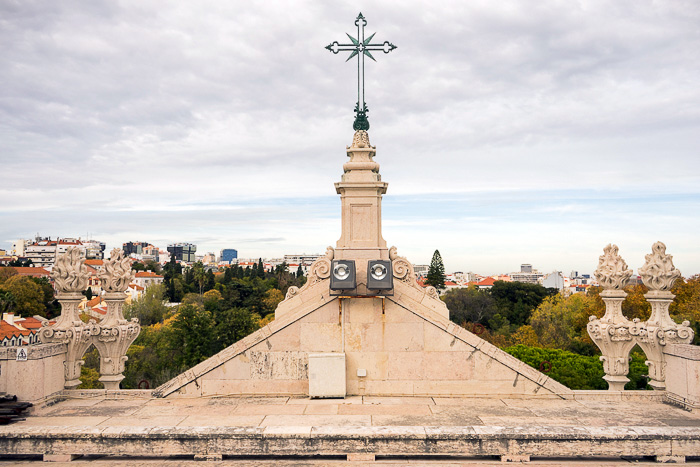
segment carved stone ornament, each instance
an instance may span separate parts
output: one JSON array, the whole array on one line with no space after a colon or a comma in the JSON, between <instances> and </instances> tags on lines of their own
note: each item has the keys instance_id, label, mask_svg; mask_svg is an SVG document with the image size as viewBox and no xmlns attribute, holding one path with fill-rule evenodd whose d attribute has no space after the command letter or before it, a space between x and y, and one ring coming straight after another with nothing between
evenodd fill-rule
<instances>
[{"instance_id":1,"label":"carved stone ornament","mask_svg":"<svg viewBox=\"0 0 700 467\"><path fill-rule=\"evenodd\" d=\"M367 131L362 130L358 130L354 133L352 145L347 149L356 148L370 148L375 149L370 144L369 136Z\"/></svg>"},{"instance_id":2,"label":"carved stone ornament","mask_svg":"<svg viewBox=\"0 0 700 467\"><path fill-rule=\"evenodd\" d=\"M137 319L135 318L128 322L124 321L123 323L107 327L100 326L99 333L94 335L93 342L100 355L100 376L99 380L107 390L118 390L120 381L124 379L123 373L125 369L125 363L128 359L126 353L128 349L140 333L141 329Z\"/></svg>"},{"instance_id":3,"label":"carved stone ornament","mask_svg":"<svg viewBox=\"0 0 700 467\"><path fill-rule=\"evenodd\" d=\"M39 338L42 343L61 343L66 345L65 378L64 388L71 389L77 387L80 383L81 368L84 363L82 357L90 346L94 344L100 353L100 380L107 390L117 390L122 379L127 349L140 333L140 327L136 318L128 322L124 319L121 311L126 297L125 291L134 276L130 263L121 250L113 250L110 260L105 262L105 270L99 276L106 291L105 298L108 309L107 317L98 324L92 319L88 324L81 321L77 306L84 297L80 292L86 288L88 274L79 250L71 248L63 255L59 256L52 272L58 292L57 296L61 305L61 314L52 326L46 322L39 333Z\"/></svg>"},{"instance_id":4,"label":"carved stone ornament","mask_svg":"<svg viewBox=\"0 0 700 467\"><path fill-rule=\"evenodd\" d=\"M599 264L594 274L597 280L604 289L621 289L625 286L632 274L632 270L628 269L626 262L618 254L619 250L617 245L608 244L604 249L604 254L599 257Z\"/></svg>"},{"instance_id":5,"label":"carved stone ornament","mask_svg":"<svg viewBox=\"0 0 700 467\"><path fill-rule=\"evenodd\" d=\"M405 283L415 287L415 286L419 287L416 281L416 275L412 264L404 257L398 255L396 246L392 246L389 251L389 256L392 262L393 275L397 279Z\"/></svg>"},{"instance_id":6,"label":"carved stone ornament","mask_svg":"<svg viewBox=\"0 0 700 467\"><path fill-rule=\"evenodd\" d=\"M289 288L285 297L285 301L292 298L313 285L321 281L330 277L331 269L331 263L335 255L335 251L332 246L328 246L325 255L319 258L311 265L306 283L300 288L294 286Z\"/></svg>"},{"instance_id":7,"label":"carved stone ornament","mask_svg":"<svg viewBox=\"0 0 700 467\"><path fill-rule=\"evenodd\" d=\"M113 249L109 260L105 261L103 270L98 273L98 276L101 281L103 289L108 293L125 292L134 278L136 272L131 269L131 262L129 258L125 256L123 250L119 249Z\"/></svg>"},{"instance_id":8,"label":"carved stone ornament","mask_svg":"<svg viewBox=\"0 0 700 467\"><path fill-rule=\"evenodd\" d=\"M670 291L675 281L681 276L681 272L674 267L671 255L666 254L666 246L661 242L656 242L652 247L652 253L645 256L646 262L639 270L640 275L644 284L652 291Z\"/></svg>"},{"instance_id":9,"label":"carved stone ornament","mask_svg":"<svg viewBox=\"0 0 700 467\"><path fill-rule=\"evenodd\" d=\"M69 247L65 253L58 256L51 271L51 277L54 281L54 285L58 293L82 293L87 287L89 276L87 268L84 264L84 260L80 249L73 247Z\"/></svg>"},{"instance_id":10,"label":"carved stone ornament","mask_svg":"<svg viewBox=\"0 0 700 467\"><path fill-rule=\"evenodd\" d=\"M600 320L591 315L587 328L590 337L601 350L606 379L611 390L622 390L626 382L629 368L629 353L635 344L639 345L648 357L646 363L649 369L649 385L658 390L665 389L666 364L663 349L669 343L690 343L695 335L687 320L679 325L672 320L669 313L669 306L675 296L669 290L681 273L673 267L672 256L665 253L665 245L659 241L652 246L652 253L646 256L646 263L639 271L643 281L651 291L644 295L652 309L650 318L642 323L638 318L631 322L622 315L621 305L627 295L621 288L629 277L631 271L626 270L626 265L617 253L617 245L608 245L605 249L595 276L605 289L600 295L606 305L605 315Z\"/></svg>"},{"instance_id":11,"label":"carved stone ornament","mask_svg":"<svg viewBox=\"0 0 700 467\"><path fill-rule=\"evenodd\" d=\"M629 380L626 375L629 371L629 353L635 345L636 341L630 331L632 323L623 316L621 309L621 305L627 294L623 290L607 289L600 295L606 306L605 316L599 319L594 316L590 316L587 330L591 338L601 351L602 355L600 359L603 363L605 374L604 378L608 383L608 389L616 391L623 390L625 385Z\"/></svg>"},{"instance_id":12,"label":"carved stone ornament","mask_svg":"<svg viewBox=\"0 0 700 467\"><path fill-rule=\"evenodd\" d=\"M619 254L619 250L617 245L608 244L604 249L604 254L599 257L599 263L594 275L604 290L600 295L605 304L606 309L603 317L599 319L594 316L590 316L587 330L591 338L601 351L602 355L600 359L603 363L605 374L604 378L608 383L608 390L621 391L629 380L626 375L629 371L629 353L635 344L635 339L630 332L631 322L622 315L621 305L627 295L623 288L633 273Z\"/></svg>"}]
</instances>

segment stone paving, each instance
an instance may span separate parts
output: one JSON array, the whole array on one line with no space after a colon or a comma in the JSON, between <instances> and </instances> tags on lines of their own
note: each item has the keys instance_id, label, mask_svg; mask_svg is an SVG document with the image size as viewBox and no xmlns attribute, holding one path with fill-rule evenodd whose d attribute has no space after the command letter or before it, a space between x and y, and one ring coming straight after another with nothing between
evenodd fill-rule
<instances>
[{"instance_id":1,"label":"stone paving","mask_svg":"<svg viewBox=\"0 0 700 467\"><path fill-rule=\"evenodd\" d=\"M109 399L103 396L68 399L54 405L35 409L25 421L18 422L14 426L84 426L97 427L120 426L167 427L234 426L268 427L275 426L473 426L647 426L700 427L700 413L694 413L657 401L626 401L534 399L504 399L420 397L386 397L352 396L345 399L316 399L285 397L174 398L170 399L141 398Z\"/></svg>"},{"instance_id":2,"label":"stone paving","mask_svg":"<svg viewBox=\"0 0 700 467\"><path fill-rule=\"evenodd\" d=\"M67 431L104 429L111 427L177 428L202 427L254 427L265 432L277 433L284 429L299 432L301 428L332 429L336 428L391 427L444 430L454 427L480 426L487 427L618 427L700 427L700 413L694 413L663 403L656 398L638 398L634 401L606 400L604 392L597 398L585 397L581 400L415 397L384 397L354 396L343 399L316 399L285 397L248 397L159 399L147 397L79 397L67 399L53 405L34 409L26 420L10 425L17 428L40 427L66 427ZM302 458L287 459L226 458L222 461L209 461L205 465L243 465L260 466L309 465L365 465L365 463L331 458ZM106 465L140 466L167 465L196 465L192 459L104 458L97 456L87 456L74 461L68 465L90 464L95 467ZM413 465L457 466L498 465L498 459L419 458L377 459L372 465ZM532 459L531 466L615 466L628 464L645 465L644 459L568 459L550 460ZM4 459L0 452L0 465L30 465L41 460L36 457ZM700 460L691 457L686 460L692 464Z\"/></svg>"}]
</instances>

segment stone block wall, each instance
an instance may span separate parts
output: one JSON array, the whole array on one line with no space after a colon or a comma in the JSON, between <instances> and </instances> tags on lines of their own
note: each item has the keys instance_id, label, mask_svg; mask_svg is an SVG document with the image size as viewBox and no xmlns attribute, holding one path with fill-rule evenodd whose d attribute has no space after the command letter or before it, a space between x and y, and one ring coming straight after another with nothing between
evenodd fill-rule
<instances>
[{"instance_id":1,"label":"stone block wall","mask_svg":"<svg viewBox=\"0 0 700 467\"><path fill-rule=\"evenodd\" d=\"M0 392L18 396L20 400L36 403L46 400L52 396L61 393L64 387L64 366L66 354L65 345L61 344L43 344L26 346L27 352L27 361L17 361L17 353L20 347L0 347Z\"/></svg>"},{"instance_id":2,"label":"stone block wall","mask_svg":"<svg viewBox=\"0 0 700 467\"><path fill-rule=\"evenodd\" d=\"M174 379L155 391L157 395L213 396L218 395L308 395L308 353L345 353L347 395L426 396L533 396L566 397L574 394L570 390L520 361L449 321L442 309L434 310L420 303L424 295L414 293L412 288L398 283L393 297L383 298L338 298L327 295L279 317L269 325Z\"/></svg>"},{"instance_id":3,"label":"stone block wall","mask_svg":"<svg viewBox=\"0 0 700 467\"><path fill-rule=\"evenodd\" d=\"M664 352L666 363L666 398L671 402L690 410L700 410L700 347L688 344L670 344L665 347Z\"/></svg>"}]
</instances>

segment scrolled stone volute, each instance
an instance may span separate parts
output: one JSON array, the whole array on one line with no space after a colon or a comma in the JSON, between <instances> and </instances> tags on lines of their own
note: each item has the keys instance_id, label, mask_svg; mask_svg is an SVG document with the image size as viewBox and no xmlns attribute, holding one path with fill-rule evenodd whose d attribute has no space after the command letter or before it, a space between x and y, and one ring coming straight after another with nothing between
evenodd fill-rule
<instances>
[{"instance_id":1,"label":"scrolled stone volute","mask_svg":"<svg viewBox=\"0 0 700 467\"><path fill-rule=\"evenodd\" d=\"M674 267L671 255L666 254L666 247L664 243L660 242L655 242L652 247L652 253L645 255L646 262L639 270L640 275L644 284L652 291L663 292L670 291L675 281L681 276L681 272Z\"/></svg>"},{"instance_id":2,"label":"scrolled stone volute","mask_svg":"<svg viewBox=\"0 0 700 467\"><path fill-rule=\"evenodd\" d=\"M285 296L285 301L289 300L300 294L315 284L330 277L331 269L331 263L334 258L335 252L332 246L328 246L325 255L317 259L310 267L306 283L300 288L295 286L289 287L289 288Z\"/></svg>"},{"instance_id":3,"label":"scrolled stone volute","mask_svg":"<svg viewBox=\"0 0 700 467\"><path fill-rule=\"evenodd\" d=\"M56 291L60 294L80 293L87 289L89 275L82 256L80 249L73 247L69 247L65 253L58 256L51 271L51 277L53 280Z\"/></svg>"},{"instance_id":4,"label":"scrolled stone volute","mask_svg":"<svg viewBox=\"0 0 700 467\"><path fill-rule=\"evenodd\" d=\"M633 272L628 268L626 263L619 254L619 250L617 245L609 244L604 249L604 254L599 257L599 264L594 274L597 280L604 289L609 290L619 290L624 288Z\"/></svg>"},{"instance_id":5,"label":"scrolled stone volute","mask_svg":"<svg viewBox=\"0 0 700 467\"><path fill-rule=\"evenodd\" d=\"M413 266L405 257L399 256L396 247L392 246L389 251L389 256L392 263L392 268L394 277L413 286L417 286L415 272Z\"/></svg>"},{"instance_id":6,"label":"scrolled stone volute","mask_svg":"<svg viewBox=\"0 0 700 467\"><path fill-rule=\"evenodd\" d=\"M98 275L102 283L102 288L108 293L113 293L124 292L128 289L129 283L135 278L135 272L131 268L131 263L128 257L125 256L123 250L117 249L113 249L109 260L104 262L104 269Z\"/></svg>"}]
</instances>

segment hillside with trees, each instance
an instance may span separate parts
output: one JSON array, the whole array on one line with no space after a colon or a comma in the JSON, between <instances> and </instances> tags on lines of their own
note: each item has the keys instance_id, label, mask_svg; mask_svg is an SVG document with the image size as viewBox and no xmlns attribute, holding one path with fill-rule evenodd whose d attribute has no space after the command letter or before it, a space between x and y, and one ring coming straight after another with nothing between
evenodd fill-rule
<instances>
[{"instance_id":1,"label":"hillside with trees","mask_svg":"<svg viewBox=\"0 0 700 467\"><path fill-rule=\"evenodd\" d=\"M591 286L587 293L578 293L564 297L554 289L548 289L536 284L496 281L492 289L480 290L473 286L448 291L442 297L448 307L452 321L508 352L539 370L547 372L552 378L573 389L606 389L602 364L599 360L600 352L588 335L586 327L590 316L602 317L605 312L605 306L600 296L601 288ZM694 345L700 345L700 274L687 279L678 279L671 291L677 296L670 308L671 316L677 323L687 319L695 331ZM626 286L627 297L622 305L623 314L629 319L638 318L643 321L649 318L651 308L644 295L648 290L643 284ZM631 354L630 379L626 389L646 388L644 376L647 372L644 353L636 346Z\"/></svg>"}]
</instances>

